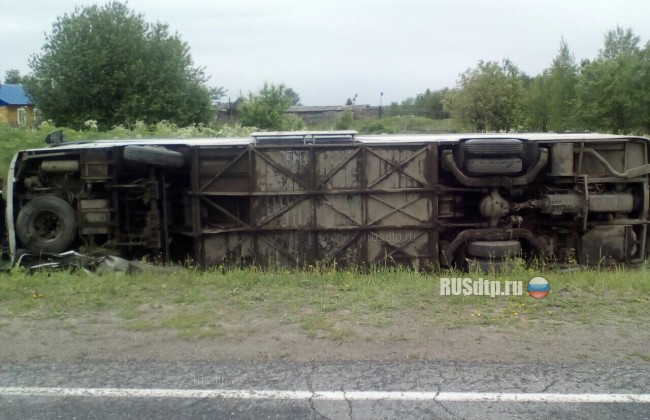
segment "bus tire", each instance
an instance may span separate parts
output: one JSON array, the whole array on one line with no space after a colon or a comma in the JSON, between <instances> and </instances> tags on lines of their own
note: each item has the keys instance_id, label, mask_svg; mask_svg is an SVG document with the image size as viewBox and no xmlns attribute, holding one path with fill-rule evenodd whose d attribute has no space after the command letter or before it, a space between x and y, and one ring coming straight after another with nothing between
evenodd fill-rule
<instances>
[{"instance_id":1,"label":"bus tire","mask_svg":"<svg viewBox=\"0 0 650 420\"><path fill-rule=\"evenodd\" d=\"M521 140L515 139L471 139L464 142L463 145L464 151L466 155L481 156L515 156L520 157L523 153L523 144Z\"/></svg>"},{"instance_id":2,"label":"bus tire","mask_svg":"<svg viewBox=\"0 0 650 420\"><path fill-rule=\"evenodd\" d=\"M184 157L182 153L170 150L163 147L153 146L149 146L131 145L124 148L123 156L125 160L132 162L141 163L155 166L164 167L180 168L184 166Z\"/></svg>"},{"instance_id":3,"label":"bus tire","mask_svg":"<svg viewBox=\"0 0 650 420\"><path fill-rule=\"evenodd\" d=\"M21 242L26 249L36 253L60 253L68 249L77 237L77 223L76 212L68 202L55 196L40 196L29 201L19 212L16 223L16 232Z\"/></svg>"},{"instance_id":4,"label":"bus tire","mask_svg":"<svg viewBox=\"0 0 650 420\"><path fill-rule=\"evenodd\" d=\"M468 243L465 251L467 255L474 257L484 258L496 260L501 260L519 255L522 250L520 241L510 240L508 241L475 241Z\"/></svg>"},{"instance_id":5,"label":"bus tire","mask_svg":"<svg viewBox=\"0 0 650 420\"><path fill-rule=\"evenodd\" d=\"M469 158L465 160L465 168L468 173L478 175L501 175L516 174L521 172L523 168L523 163L521 158Z\"/></svg>"}]
</instances>

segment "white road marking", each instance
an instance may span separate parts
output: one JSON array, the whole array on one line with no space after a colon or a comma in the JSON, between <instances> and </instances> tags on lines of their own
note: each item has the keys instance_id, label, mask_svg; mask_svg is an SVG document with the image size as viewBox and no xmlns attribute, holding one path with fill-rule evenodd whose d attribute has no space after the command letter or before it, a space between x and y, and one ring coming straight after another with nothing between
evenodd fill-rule
<instances>
[{"instance_id":1,"label":"white road marking","mask_svg":"<svg viewBox=\"0 0 650 420\"><path fill-rule=\"evenodd\" d=\"M596 393L511 393L489 392L411 392L389 391L317 391L263 390L218 390L114 388L64 388L42 387L0 387L0 396L10 396L19 397L32 396L55 397L93 397L116 398L173 398L196 399L233 399L256 400L313 400L336 401L376 401L380 400L413 401L481 402L528 402L551 403L650 403L650 394Z\"/></svg>"}]
</instances>

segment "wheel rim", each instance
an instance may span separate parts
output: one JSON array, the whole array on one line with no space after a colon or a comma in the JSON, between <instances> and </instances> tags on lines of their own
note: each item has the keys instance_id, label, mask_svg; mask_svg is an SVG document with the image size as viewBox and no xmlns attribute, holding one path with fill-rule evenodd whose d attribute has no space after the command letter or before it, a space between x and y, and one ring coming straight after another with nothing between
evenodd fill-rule
<instances>
[{"instance_id":1,"label":"wheel rim","mask_svg":"<svg viewBox=\"0 0 650 420\"><path fill-rule=\"evenodd\" d=\"M53 211L42 211L35 217L33 226L36 236L40 241L49 242L56 240L61 234L63 230L63 224L61 219Z\"/></svg>"}]
</instances>

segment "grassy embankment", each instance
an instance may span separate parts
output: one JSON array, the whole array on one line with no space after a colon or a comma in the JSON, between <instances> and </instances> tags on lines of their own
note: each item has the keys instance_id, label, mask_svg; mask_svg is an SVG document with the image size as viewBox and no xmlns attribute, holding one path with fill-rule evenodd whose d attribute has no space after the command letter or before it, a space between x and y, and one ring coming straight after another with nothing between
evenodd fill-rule
<instances>
[{"instance_id":1,"label":"grassy embankment","mask_svg":"<svg viewBox=\"0 0 650 420\"><path fill-rule=\"evenodd\" d=\"M650 300L650 269L646 267L634 271L614 270L590 270L562 273L519 268L511 273L500 275L462 274L451 272L429 274L403 269L376 268L366 272L343 270L266 271L254 268L204 271L180 268L173 272L152 272L129 275L111 273L99 276L82 273L52 272L29 275L19 270L0 276L0 328L10 318L48 319L81 318L92 321L110 313L126 330L147 331L159 329L175 329L182 338L194 338L227 335L224 325L241 324L251 319L272 319L283 324L294 324L309 337L337 340L354 338L359 329L388 327L412 322L455 328L471 325L491 325L497 327L530 327L540 323L569 322L592 326L607 323L638 323L639 327L647 325ZM488 278L492 280L523 280L524 296L440 296L440 276L455 277ZM526 285L529 279L540 274L550 280L551 292L547 298L536 300L526 294Z\"/></svg>"}]
</instances>

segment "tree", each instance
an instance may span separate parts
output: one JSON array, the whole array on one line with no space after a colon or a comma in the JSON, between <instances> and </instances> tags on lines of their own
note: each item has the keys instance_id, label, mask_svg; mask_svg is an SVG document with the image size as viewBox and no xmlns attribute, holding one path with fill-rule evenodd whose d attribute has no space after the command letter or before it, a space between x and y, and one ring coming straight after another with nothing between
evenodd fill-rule
<instances>
[{"instance_id":1,"label":"tree","mask_svg":"<svg viewBox=\"0 0 650 420\"><path fill-rule=\"evenodd\" d=\"M356 94L351 98L347 98L345 105L347 106L351 106L356 104L356 99L357 101L358 94Z\"/></svg>"},{"instance_id":2,"label":"tree","mask_svg":"<svg viewBox=\"0 0 650 420\"><path fill-rule=\"evenodd\" d=\"M287 94L287 90L294 91L282 84L278 85L270 84L265 82L262 88L255 94L250 94L248 100L243 103L240 109L240 121L242 125L247 126L256 127L262 129L273 129L277 130L282 129L285 113L292 104L293 95Z\"/></svg>"},{"instance_id":3,"label":"tree","mask_svg":"<svg viewBox=\"0 0 650 420\"><path fill-rule=\"evenodd\" d=\"M648 112L648 73L649 69L646 51L639 48L639 38L629 29L616 28L605 35L604 47L600 52L598 58L592 61L585 61L581 64L580 75L576 88L576 102L578 116L587 129L612 131L616 133L623 133L635 130L647 129L650 124Z\"/></svg>"},{"instance_id":4,"label":"tree","mask_svg":"<svg viewBox=\"0 0 650 420\"><path fill-rule=\"evenodd\" d=\"M289 99L290 103L294 106L301 105L301 100L299 94L295 92L292 88L286 88L284 92L284 95Z\"/></svg>"},{"instance_id":5,"label":"tree","mask_svg":"<svg viewBox=\"0 0 650 420\"><path fill-rule=\"evenodd\" d=\"M211 87L213 88L209 88L210 96L211 100L216 102L217 101L218 101L225 96L227 91L224 87Z\"/></svg>"},{"instance_id":6,"label":"tree","mask_svg":"<svg viewBox=\"0 0 650 420\"><path fill-rule=\"evenodd\" d=\"M400 103L399 110L399 115L416 115L417 113L416 104L416 100L412 97L408 97L408 98L404 100Z\"/></svg>"},{"instance_id":7,"label":"tree","mask_svg":"<svg viewBox=\"0 0 650 420\"><path fill-rule=\"evenodd\" d=\"M650 133L650 95L646 92L650 92L650 40L645 46L641 53L641 61L640 65L641 69L641 77L640 90L647 93L644 96L639 112L641 121L642 121L639 128L645 133Z\"/></svg>"},{"instance_id":8,"label":"tree","mask_svg":"<svg viewBox=\"0 0 650 420\"><path fill-rule=\"evenodd\" d=\"M526 99L527 121L527 126L535 131L540 131L544 132L548 131L549 117L549 70L547 69L541 74L533 79L527 91Z\"/></svg>"},{"instance_id":9,"label":"tree","mask_svg":"<svg viewBox=\"0 0 650 420\"><path fill-rule=\"evenodd\" d=\"M417 95L414 102L415 115L420 115L435 119L442 119L449 118L449 113L444 110L442 103L443 98L450 91L446 87L445 89L433 91L427 89L424 94Z\"/></svg>"},{"instance_id":10,"label":"tree","mask_svg":"<svg viewBox=\"0 0 650 420\"><path fill-rule=\"evenodd\" d=\"M385 112L387 116L395 116L400 115L400 105L396 102L391 102L387 108Z\"/></svg>"},{"instance_id":11,"label":"tree","mask_svg":"<svg viewBox=\"0 0 650 420\"><path fill-rule=\"evenodd\" d=\"M58 125L81 128L86 120L96 120L100 128L105 129L120 124L134 124L138 119L150 124L166 119L178 125L208 122L212 115L209 90L206 86L207 79L202 68L194 67L189 47L177 34L171 35L168 26L162 23L150 24L145 22L142 15L136 15L124 4L113 1L101 7L95 6L75 9L73 13L57 19L39 55L33 55L30 60L33 77L26 86L36 105Z\"/></svg>"},{"instance_id":12,"label":"tree","mask_svg":"<svg viewBox=\"0 0 650 420\"><path fill-rule=\"evenodd\" d=\"M605 34L604 47L599 51L599 59L610 60L616 59L621 56L628 56L636 54L639 50L640 37L634 34L631 28L624 29L618 26L614 29L609 31Z\"/></svg>"},{"instance_id":13,"label":"tree","mask_svg":"<svg viewBox=\"0 0 650 420\"><path fill-rule=\"evenodd\" d=\"M576 92L576 87L578 76L578 69L574 57L570 52L566 41L562 39L560 45L560 50L558 54L554 59L551 67L548 71L546 90L548 90L548 125L550 130L559 131L564 131L573 127L573 121L574 107Z\"/></svg>"},{"instance_id":14,"label":"tree","mask_svg":"<svg viewBox=\"0 0 650 420\"><path fill-rule=\"evenodd\" d=\"M524 94L524 80L523 75L512 62L506 59L500 64L496 62L479 62L476 68L468 70L461 74L455 90L449 92L443 99L443 108L453 116L464 122L472 124L477 131L498 131L503 130L508 131L519 126L523 122Z\"/></svg>"},{"instance_id":15,"label":"tree","mask_svg":"<svg viewBox=\"0 0 650 420\"><path fill-rule=\"evenodd\" d=\"M27 80L27 76L21 76L20 71L15 69L13 69L6 71L4 84L22 84Z\"/></svg>"}]
</instances>

